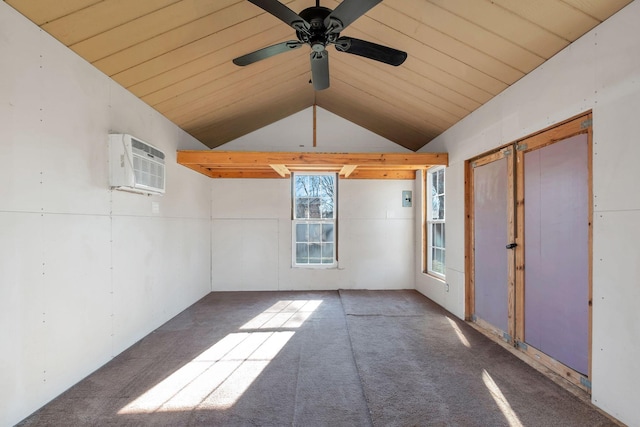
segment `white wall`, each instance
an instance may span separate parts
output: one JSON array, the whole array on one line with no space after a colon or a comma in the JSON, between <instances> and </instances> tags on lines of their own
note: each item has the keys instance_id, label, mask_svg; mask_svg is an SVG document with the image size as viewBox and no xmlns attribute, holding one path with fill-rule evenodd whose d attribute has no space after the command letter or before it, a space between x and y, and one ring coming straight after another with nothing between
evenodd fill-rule
<instances>
[{"instance_id":1,"label":"white wall","mask_svg":"<svg viewBox=\"0 0 640 427\"><path fill-rule=\"evenodd\" d=\"M450 166L446 171L447 199L447 281L449 288L416 270L416 288L460 317L464 316L464 166L465 160L591 109L593 113L594 150L593 162L594 218L593 243L593 300L592 401L598 406L629 425L640 425L640 413L637 408L640 373L636 363L640 355L640 322L637 315L640 298L640 246L637 242L640 237L640 193L637 188L640 177L640 149L637 126L640 103L640 2L636 1L590 32L425 147L422 151L448 151Z\"/></svg>"},{"instance_id":2,"label":"white wall","mask_svg":"<svg viewBox=\"0 0 640 427\"><path fill-rule=\"evenodd\" d=\"M210 291L210 182L207 178L175 164L176 148L199 149L204 147L20 15L5 3L0 1L0 219L0 417L0 426L16 423L192 303ZM167 156L167 195L151 197L115 191L108 189L107 133L112 132L130 133L159 147ZM152 203L157 203L160 212L152 214Z\"/></svg>"},{"instance_id":3,"label":"white wall","mask_svg":"<svg viewBox=\"0 0 640 427\"><path fill-rule=\"evenodd\" d=\"M292 268L291 185L288 179L247 180L217 179L213 181L212 217L212 286L214 290L290 290L351 288L384 289L414 288L414 208L402 208L402 190L414 190L414 180L340 180L338 186L338 241L339 267L335 269L310 269ZM220 150L349 152L402 152L407 150L350 122L344 120L321 108L317 108L317 148L312 147L313 116L310 108L222 146Z\"/></svg>"}]
</instances>

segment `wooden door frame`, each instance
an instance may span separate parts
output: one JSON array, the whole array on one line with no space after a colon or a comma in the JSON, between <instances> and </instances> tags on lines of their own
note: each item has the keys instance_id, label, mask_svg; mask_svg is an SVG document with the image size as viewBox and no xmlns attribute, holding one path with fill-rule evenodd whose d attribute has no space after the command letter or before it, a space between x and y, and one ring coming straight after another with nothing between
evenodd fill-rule
<instances>
[{"instance_id":1,"label":"wooden door frame","mask_svg":"<svg viewBox=\"0 0 640 427\"><path fill-rule=\"evenodd\" d=\"M524 336L524 276L525 272L524 253L524 173L517 173L516 195L517 201L517 219L516 278L516 327L515 344L517 348L541 363L571 383L588 392L591 390L592 340L592 276L593 254L593 226L592 143L592 113L589 112L516 142L517 160L518 164L524 165L524 155L528 152L539 149L570 137L581 134L587 134L588 202L588 329L588 372L586 376L565 365L530 345L525 343Z\"/></svg>"},{"instance_id":2,"label":"wooden door frame","mask_svg":"<svg viewBox=\"0 0 640 427\"><path fill-rule=\"evenodd\" d=\"M481 327L509 344L514 344L515 330L515 315L514 311L515 289L514 275L515 261L515 254L513 250L506 249L508 258L507 263L508 273L507 294L508 306L507 320L508 330L502 331L490 324L474 317L475 303L475 245L474 232L475 222L474 211L475 207L474 200L474 169L501 159L506 159L507 169L507 240L505 244L515 242L514 227L515 215L514 160L514 145L510 144L493 152L487 153L465 162L465 234L466 238L465 251L465 262L467 274L465 281L465 319L476 323ZM503 332L507 333L506 337Z\"/></svg>"},{"instance_id":3,"label":"wooden door frame","mask_svg":"<svg viewBox=\"0 0 640 427\"><path fill-rule=\"evenodd\" d=\"M512 235L509 240L517 244L515 251L509 251L509 292L508 299L510 303L509 323L514 329L508 347L518 355L524 355L524 360L537 369L548 374L549 370L572 385L590 394L592 373L592 310L593 290L592 286L593 256L593 159L592 136L592 112L588 111L513 142L507 145L465 161L465 320L475 325L477 329L501 344L505 344L505 339L483 324L477 324L472 317L474 310L475 297L474 282L474 195L473 168L482 164L475 163L482 159L500 155L503 151L513 149L515 153L512 163L508 161L510 177L509 197L514 201L515 215L508 215ZM524 343L524 220L524 173L516 172L516 165L523 165L525 152L537 149L579 134L586 134L588 147L588 321L588 375L585 376L536 349Z\"/></svg>"}]
</instances>

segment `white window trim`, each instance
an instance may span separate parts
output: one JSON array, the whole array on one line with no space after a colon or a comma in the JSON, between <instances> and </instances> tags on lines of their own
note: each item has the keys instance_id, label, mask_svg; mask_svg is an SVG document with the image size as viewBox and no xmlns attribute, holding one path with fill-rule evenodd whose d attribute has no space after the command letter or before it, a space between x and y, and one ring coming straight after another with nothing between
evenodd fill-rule
<instances>
[{"instance_id":1,"label":"white window trim","mask_svg":"<svg viewBox=\"0 0 640 427\"><path fill-rule=\"evenodd\" d=\"M295 172L291 174L291 199L292 210L291 215L292 219L291 246L292 267L298 269L334 269L338 267L337 253L338 239L337 219L338 215L337 195L338 189L338 174L331 172L310 172L306 173L302 172ZM323 219L319 218L309 219L295 219L295 174L299 175L334 176L334 193L333 197L334 209L334 217L331 219ZM333 262L322 264L301 264L297 262L296 255L296 226L299 224L319 224L327 223L334 225L334 243Z\"/></svg>"},{"instance_id":2,"label":"white window trim","mask_svg":"<svg viewBox=\"0 0 640 427\"><path fill-rule=\"evenodd\" d=\"M446 172L444 166L439 166L426 170L425 191L426 206L425 231L427 235L425 251L426 251L426 273L439 279L444 280L446 279L446 274L432 270L432 242L433 234L431 231L431 225L440 223L444 225L446 231L446 207L444 213L444 219L438 220L432 220L432 198L433 196L430 191L432 184L432 176L440 170L444 170L444 192L443 192L445 203L446 205ZM445 236L445 245L442 249L446 257L446 240ZM446 258L444 268L446 272Z\"/></svg>"}]
</instances>

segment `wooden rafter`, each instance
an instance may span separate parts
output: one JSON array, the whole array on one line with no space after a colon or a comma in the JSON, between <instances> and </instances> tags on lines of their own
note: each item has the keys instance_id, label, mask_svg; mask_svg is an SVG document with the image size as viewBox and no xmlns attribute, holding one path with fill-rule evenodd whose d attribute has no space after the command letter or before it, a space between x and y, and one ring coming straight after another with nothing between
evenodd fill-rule
<instances>
[{"instance_id":1,"label":"wooden rafter","mask_svg":"<svg viewBox=\"0 0 640 427\"><path fill-rule=\"evenodd\" d=\"M341 178L362 179L414 179L416 170L423 170L436 165L448 165L448 157L447 153L333 153L301 152L251 152L229 151L177 151L177 162L212 178L287 178L294 172L335 172L340 174Z\"/></svg>"}]
</instances>

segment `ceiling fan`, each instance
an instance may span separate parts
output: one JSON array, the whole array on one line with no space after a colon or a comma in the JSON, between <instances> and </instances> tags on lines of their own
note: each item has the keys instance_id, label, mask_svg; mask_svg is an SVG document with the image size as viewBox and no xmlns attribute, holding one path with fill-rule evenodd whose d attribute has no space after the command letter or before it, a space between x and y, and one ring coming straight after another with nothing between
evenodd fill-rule
<instances>
[{"instance_id":1,"label":"ceiling fan","mask_svg":"<svg viewBox=\"0 0 640 427\"><path fill-rule=\"evenodd\" d=\"M344 0L333 10L319 5L319 0L316 0L316 6L307 8L297 14L277 0L248 0L292 27L296 32L297 40L292 40L266 47L234 59L233 63L240 66L245 66L281 53L298 48L307 43L311 48L310 58L313 86L316 91L329 88L329 67L327 45L334 44L337 51L349 53L378 61L395 66L401 65L407 57L406 52L367 41L349 37L340 36L340 32L382 0Z\"/></svg>"}]
</instances>

